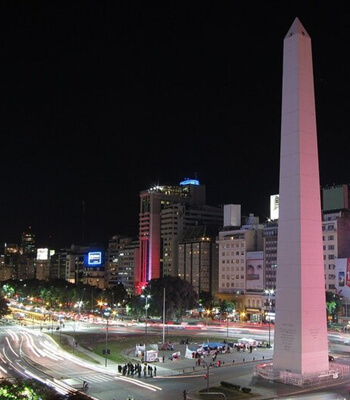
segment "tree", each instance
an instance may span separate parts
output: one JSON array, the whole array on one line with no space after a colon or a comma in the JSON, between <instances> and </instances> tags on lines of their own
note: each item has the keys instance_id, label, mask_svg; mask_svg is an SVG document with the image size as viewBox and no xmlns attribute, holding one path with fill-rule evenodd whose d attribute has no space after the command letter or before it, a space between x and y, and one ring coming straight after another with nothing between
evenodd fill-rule
<instances>
[{"instance_id":1,"label":"tree","mask_svg":"<svg viewBox=\"0 0 350 400\"><path fill-rule=\"evenodd\" d=\"M236 306L235 302L231 302L224 299L225 300L220 301L220 312L221 314L225 314L226 316L234 310Z\"/></svg>"},{"instance_id":2,"label":"tree","mask_svg":"<svg viewBox=\"0 0 350 400\"><path fill-rule=\"evenodd\" d=\"M149 308L148 315L163 316L164 292L165 288L165 304L166 318L167 320L175 318L179 319L185 314L187 310L197 307L198 303L198 296L193 287L189 282L184 280L179 277L175 277L167 275L161 278L153 279L147 283L145 290L151 296L149 302L148 300Z\"/></svg>"},{"instance_id":3,"label":"tree","mask_svg":"<svg viewBox=\"0 0 350 400\"><path fill-rule=\"evenodd\" d=\"M11 312L8 306L7 299L2 296L0 296L0 319L7 315L11 313Z\"/></svg>"},{"instance_id":4,"label":"tree","mask_svg":"<svg viewBox=\"0 0 350 400\"><path fill-rule=\"evenodd\" d=\"M341 297L337 294L332 292L326 291L326 299L327 317L331 316L333 321L337 321L337 316L341 308L341 301L342 301Z\"/></svg>"},{"instance_id":5,"label":"tree","mask_svg":"<svg viewBox=\"0 0 350 400\"><path fill-rule=\"evenodd\" d=\"M58 393L52 388L34 380L28 380L18 379L13 382L6 379L0 379L0 399L17 400L64 400L91 400L91 397L85 394L78 391L74 391L70 392L67 396L62 395Z\"/></svg>"},{"instance_id":6,"label":"tree","mask_svg":"<svg viewBox=\"0 0 350 400\"><path fill-rule=\"evenodd\" d=\"M214 305L214 298L209 291L201 291L199 297L199 302L203 308L208 309L212 309Z\"/></svg>"}]
</instances>

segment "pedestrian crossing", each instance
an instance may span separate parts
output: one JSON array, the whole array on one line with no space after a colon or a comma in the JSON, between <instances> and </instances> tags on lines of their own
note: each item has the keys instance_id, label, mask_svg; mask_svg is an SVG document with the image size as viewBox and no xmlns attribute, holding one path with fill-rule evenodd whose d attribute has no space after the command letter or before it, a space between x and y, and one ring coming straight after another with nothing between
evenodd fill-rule
<instances>
[{"instance_id":1,"label":"pedestrian crossing","mask_svg":"<svg viewBox=\"0 0 350 400\"><path fill-rule=\"evenodd\" d=\"M106 374L87 373L88 374L77 374L73 377L81 382L86 381L87 381L90 386L95 383L97 384L107 382L113 381L115 378L114 376Z\"/></svg>"}]
</instances>

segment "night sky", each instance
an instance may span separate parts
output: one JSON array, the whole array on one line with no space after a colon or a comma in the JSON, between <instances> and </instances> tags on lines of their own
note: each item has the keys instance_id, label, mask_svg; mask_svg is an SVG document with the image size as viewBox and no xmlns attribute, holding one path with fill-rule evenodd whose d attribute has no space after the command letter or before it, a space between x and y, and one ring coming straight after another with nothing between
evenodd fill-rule
<instances>
[{"instance_id":1,"label":"night sky","mask_svg":"<svg viewBox=\"0 0 350 400\"><path fill-rule=\"evenodd\" d=\"M349 114L350 72L350 1L344 1L185 1L53 1L1 1L0 10L1 48L1 155L0 242L19 243L22 232L30 225L37 238L38 246L60 247L84 242L106 244L113 234L138 235L139 192L155 184L177 184L186 177L196 178L206 186L207 204L242 204L242 215L253 213L264 221L269 215L269 196L278 192L282 78L283 40L295 18L299 18L312 39L321 185L343 184L350 182Z\"/></svg>"}]
</instances>

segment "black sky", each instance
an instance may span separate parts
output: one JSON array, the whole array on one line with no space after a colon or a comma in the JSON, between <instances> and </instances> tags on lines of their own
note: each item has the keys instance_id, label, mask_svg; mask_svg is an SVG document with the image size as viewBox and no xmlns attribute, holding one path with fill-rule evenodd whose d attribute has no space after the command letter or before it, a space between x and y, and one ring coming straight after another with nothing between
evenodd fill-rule
<instances>
[{"instance_id":1,"label":"black sky","mask_svg":"<svg viewBox=\"0 0 350 400\"><path fill-rule=\"evenodd\" d=\"M278 192L283 40L295 17L299 18L312 39L319 148L321 185L349 183L350 170L348 138L349 91L350 5L349 1L147 1L3 1L0 6L1 52L1 153L0 242L19 242L21 234L30 224L37 237L38 245L63 246L82 242L82 210L85 203L84 241L106 243L114 233L137 235L140 191L154 184L177 184L185 177L197 177L206 187L208 204L242 204L242 214L254 213L263 219L269 215L269 196Z\"/></svg>"}]
</instances>

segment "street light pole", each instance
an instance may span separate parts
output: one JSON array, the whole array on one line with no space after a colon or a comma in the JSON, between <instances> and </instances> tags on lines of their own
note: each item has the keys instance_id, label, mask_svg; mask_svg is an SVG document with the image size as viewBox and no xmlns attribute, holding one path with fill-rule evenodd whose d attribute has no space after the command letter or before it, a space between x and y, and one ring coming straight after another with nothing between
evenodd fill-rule
<instances>
[{"instance_id":1,"label":"street light pole","mask_svg":"<svg viewBox=\"0 0 350 400\"><path fill-rule=\"evenodd\" d=\"M105 367L107 367L107 361L108 345L108 326L109 318L107 318L106 321L106 330L105 347Z\"/></svg>"},{"instance_id":2,"label":"street light pole","mask_svg":"<svg viewBox=\"0 0 350 400\"><path fill-rule=\"evenodd\" d=\"M165 296L166 290L164 287L163 292L163 345L165 342L165 314L166 316L165 311Z\"/></svg>"},{"instance_id":3,"label":"street light pole","mask_svg":"<svg viewBox=\"0 0 350 400\"><path fill-rule=\"evenodd\" d=\"M145 334L147 337L147 327L148 311L148 299L152 296L148 295L142 295L140 296L145 298Z\"/></svg>"},{"instance_id":4,"label":"street light pole","mask_svg":"<svg viewBox=\"0 0 350 400\"><path fill-rule=\"evenodd\" d=\"M266 289L265 292L266 295L268 295L268 307L269 315L267 316L268 318L268 348L271 348L271 311L271 296L274 292L274 290L272 289Z\"/></svg>"}]
</instances>

